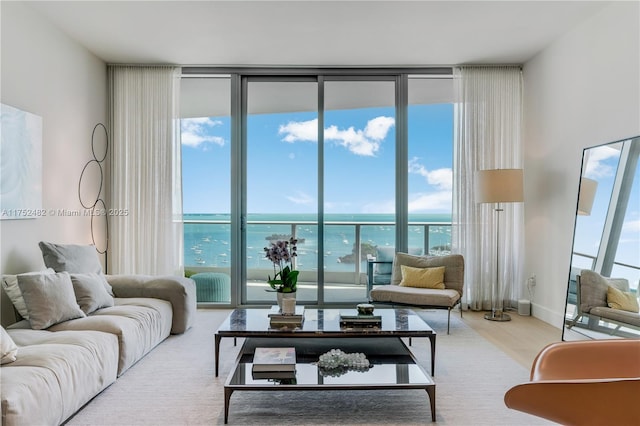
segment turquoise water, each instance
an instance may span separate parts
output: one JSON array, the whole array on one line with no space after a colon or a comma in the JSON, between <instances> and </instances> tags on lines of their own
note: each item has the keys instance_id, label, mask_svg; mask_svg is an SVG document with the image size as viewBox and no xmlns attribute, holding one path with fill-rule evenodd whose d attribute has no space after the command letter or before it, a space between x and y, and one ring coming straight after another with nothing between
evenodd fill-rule
<instances>
[{"instance_id":1,"label":"turquoise water","mask_svg":"<svg viewBox=\"0 0 640 426\"><path fill-rule=\"evenodd\" d=\"M301 270L317 270L318 248L318 230L316 216L309 214L250 214L247 218L246 236L247 254L247 268L270 268L271 264L264 257L264 247L268 246L271 239L282 239L294 233L299 240L298 247L297 268ZM356 229L359 224L361 245L372 247L379 246L395 246L394 214L329 214L325 217L324 238L324 266L326 271L355 271L355 265L351 256L356 240ZM231 252L230 223L230 214L184 214L184 221L210 221L210 223L184 223L185 266L216 267L229 267ZM429 252L442 254L449 250L451 239L451 214L423 214L410 216L409 247L420 247L424 253L426 227L417 223L436 223L429 226Z\"/></svg>"}]
</instances>

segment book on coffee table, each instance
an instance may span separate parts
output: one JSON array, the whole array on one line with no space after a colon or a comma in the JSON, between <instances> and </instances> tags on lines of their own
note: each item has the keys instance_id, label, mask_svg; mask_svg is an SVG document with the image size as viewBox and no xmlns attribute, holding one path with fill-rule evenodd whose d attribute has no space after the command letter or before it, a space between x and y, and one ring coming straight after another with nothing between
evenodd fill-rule
<instances>
[{"instance_id":1,"label":"book on coffee table","mask_svg":"<svg viewBox=\"0 0 640 426\"><path fill-rule=\"evenodd\" d=\"M255 379L296 379L296 371L252 371L252 378Z\"/></svg>"},{"instance_id":2,"label":"book on coffee table","mask_svg":"<svg viewBox=\"0 0 640 426\"><path fill-rule=\"evenodd\" d=\"M296 355L294 347L256 347L254 352L252 372L290 372L295 371L296 363Z\"/></svg>"},{"instance_id":3,"label":"book on coffee table","mask_svg":"<svg viewBox=\"0 0 640 426\"><path fill-rule=\"evenodd\" d=\"M340 327L377 327L381 326L382 322L382 317L379 315L366 315L360 314L356 315L352 315L340 314Z\"/></svg>"},{"instance_id":4,"label":"book on coffee table","mask_svg":"<svg viewBox=\"0 0 640 426\"><path fill-rule=\"evenodd\" d=\"M268 315L269 318L296 318L301 319L304 315L304 305L296 305L294 314L285 314L281 313L277 305L273 305Z\"/></svg>"}]
</instances>

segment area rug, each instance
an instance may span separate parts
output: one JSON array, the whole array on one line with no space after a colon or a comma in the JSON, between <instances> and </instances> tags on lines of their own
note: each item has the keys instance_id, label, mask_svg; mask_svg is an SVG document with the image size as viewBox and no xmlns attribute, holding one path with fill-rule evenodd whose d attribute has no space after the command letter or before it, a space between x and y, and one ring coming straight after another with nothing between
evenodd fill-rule
<instances>
[{"instance_id":1,"label":"area rug","mask_svg":"<svg viewBox=\"0 0 640 426\"><path fill-rule=\"evenodd\" d=\"M68 425L199 425L224 424L224 405L223 388L225 380L232 367L240 345L234 346L233 339L222 339L220 377L214 377L214 332L228 314L229 310L198 310L196 325L186 333L168 338L68 421ZM541 419L506 408L503 401L504 394L512 385L528 380L528 371L462 322L457 315L452 314L450 335L446 334L446 311L436 310L417 311L438 333L435 376L437 401L437 425L529 425L550 424ZM431 415L426 392L422 390L371 391L235 392L231 398L229 424L236 425L414 425L431 423ZM413 339L411 348L426 372L430 370L428 339Z\"/></svg>"}]
</instances>

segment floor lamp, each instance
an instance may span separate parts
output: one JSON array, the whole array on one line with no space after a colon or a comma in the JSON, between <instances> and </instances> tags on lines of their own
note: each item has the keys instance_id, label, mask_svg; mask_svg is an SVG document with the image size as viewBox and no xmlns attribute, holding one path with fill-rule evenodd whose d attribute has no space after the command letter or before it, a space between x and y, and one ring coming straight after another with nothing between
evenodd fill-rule
<instances>
[{"instance_id":1,"label":"floor lamp","mask_svg":"<svg viewBox=\"0 0 640 426\"><path fill-rule=\"evenodd\" d=\"M491 309L491 313L485 314L485 319L495 321L507 321L511 320L510 316L503 312L503 303L501 292L499 255L500 231L500 221L499 214L504 210L500 207L500 203L513 202L523 202L523 173L522 169L497 169L495 170L482 170L477 172L476 177L476 201L479 203L495 203L494 207L496 227L496 278L492 286Z\"/></svg>"}]
</instances>

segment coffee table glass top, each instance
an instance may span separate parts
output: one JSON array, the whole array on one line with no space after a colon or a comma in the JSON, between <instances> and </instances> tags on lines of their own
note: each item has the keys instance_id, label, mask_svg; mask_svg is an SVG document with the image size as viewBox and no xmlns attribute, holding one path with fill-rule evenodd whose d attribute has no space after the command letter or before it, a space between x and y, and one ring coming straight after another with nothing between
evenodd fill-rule
<instances>
[{"instance_id":1,"label":"coffee table glass top","mask_svg":"<svg viewBox=\"0 0 640 426\"><path fill-rule=\"evenodd\" d=\"M216 334L221 335L240 336L244 331L253 335L260 334L288 333L297 334L313 333L328 334L349 334L398 335L408 333L414 336L418 333L422 335L435 334L432 328L411 309L389 309L381 308L375 310L374 314L382 317L381 326L369 328L363 327L340 327L340 314L357 315L356 309L324 309L306 308L304 312L304 321L301 328L271 328L268 314L273 311L269 309L250 309L235 309L218 328Z\"/></svg>"}]
</instances>

